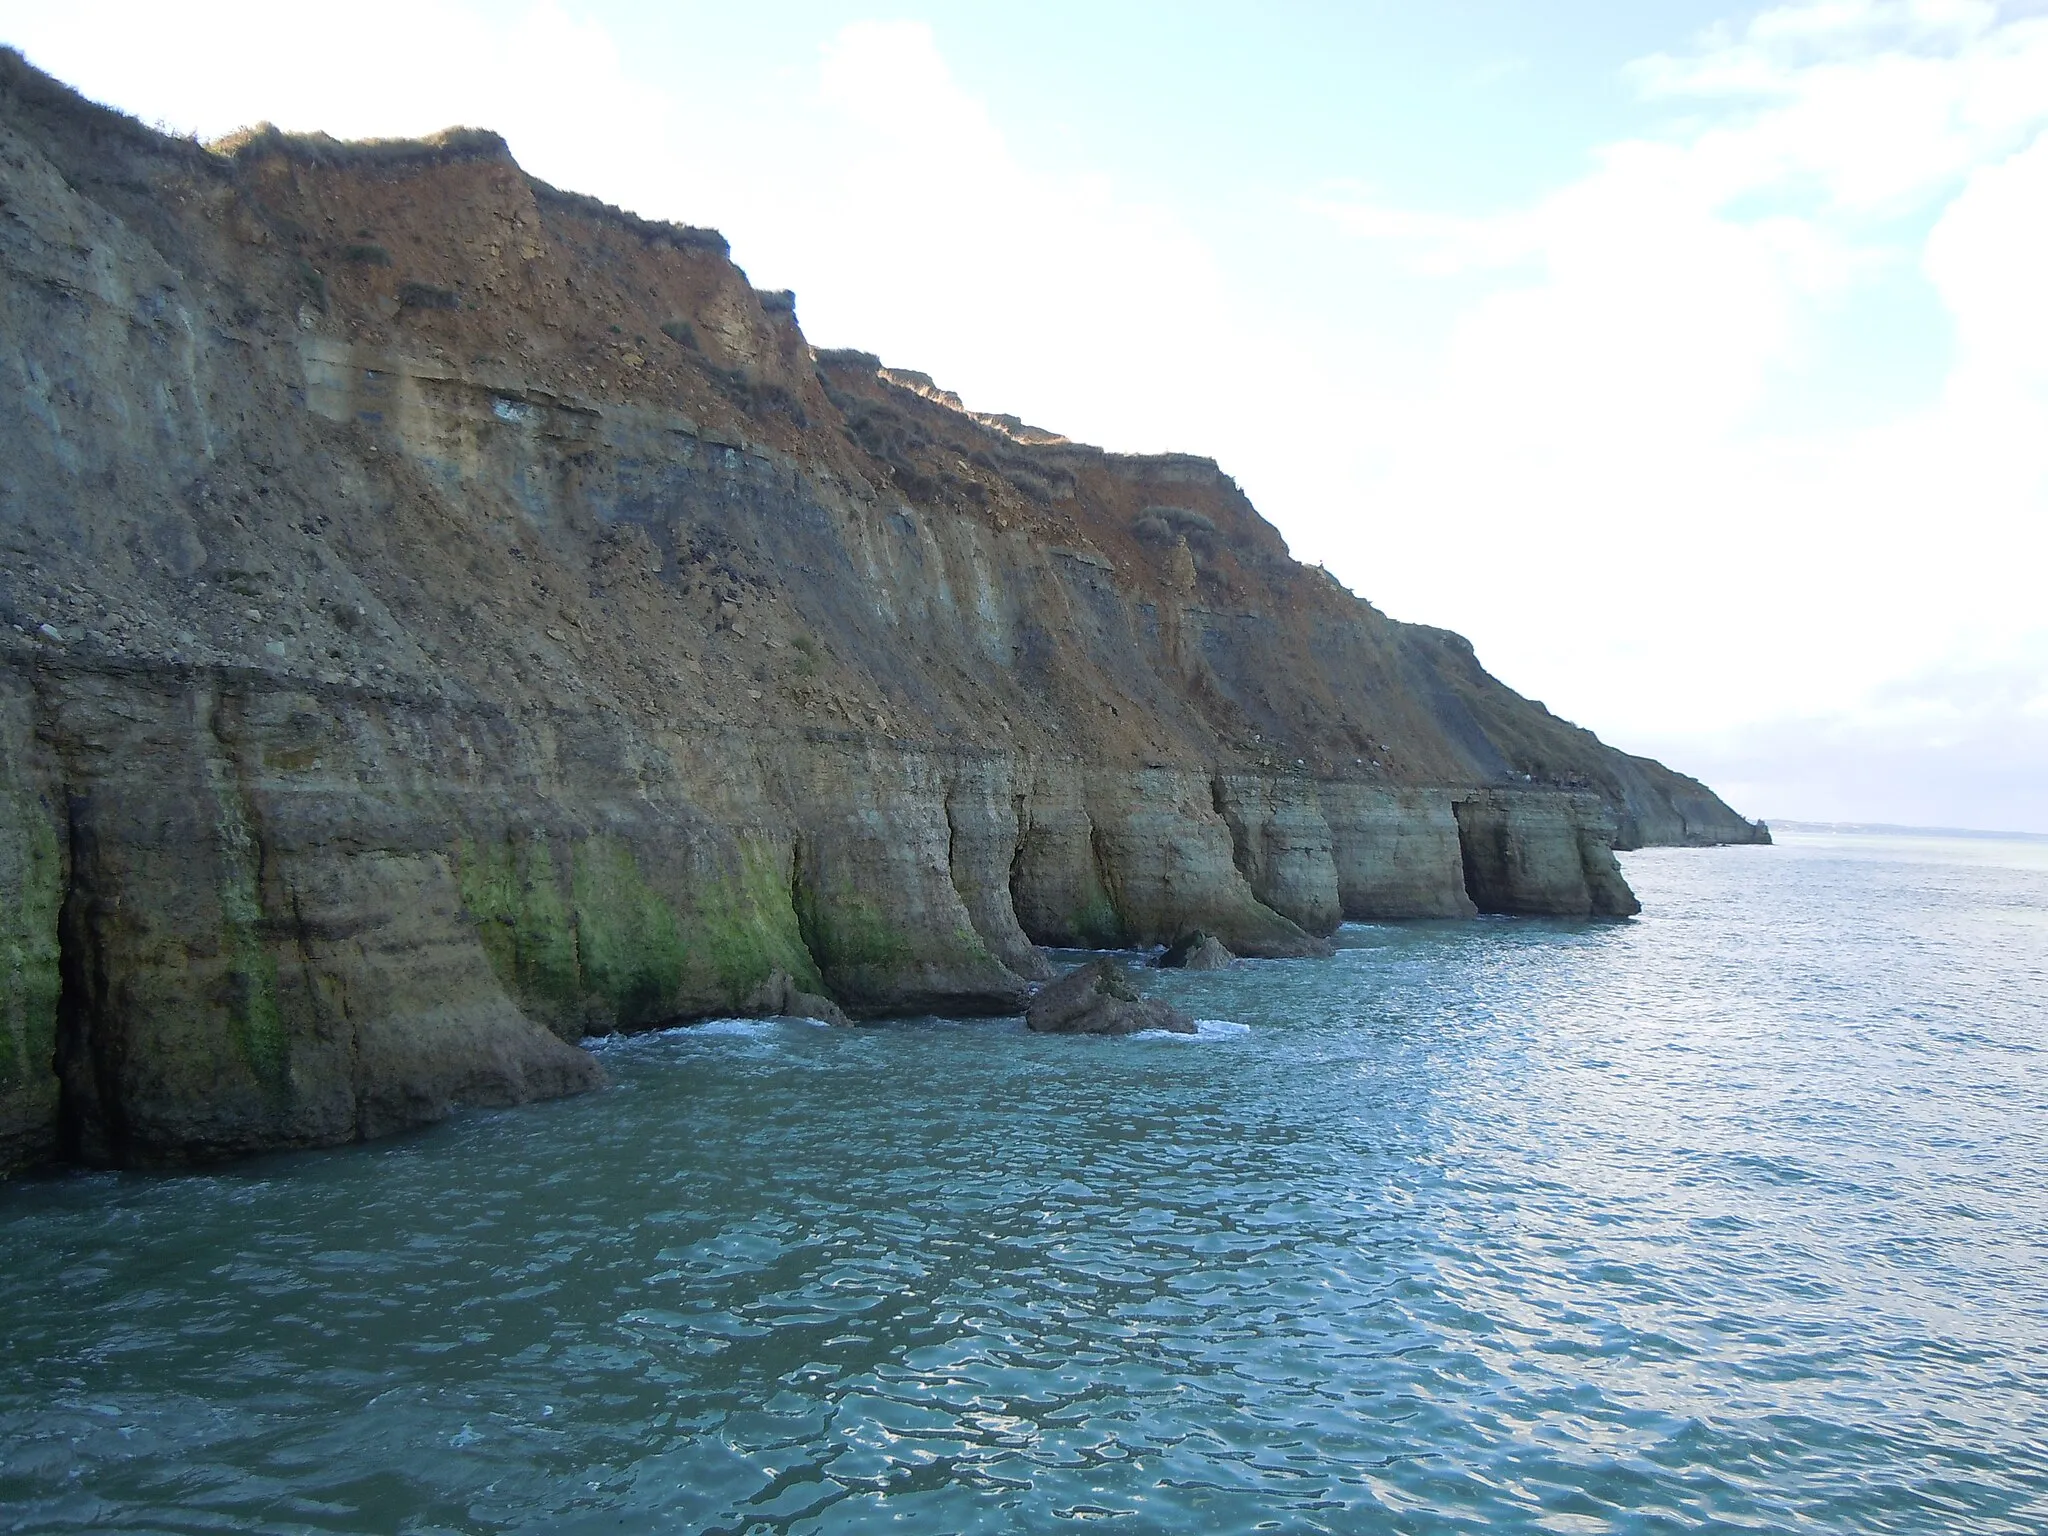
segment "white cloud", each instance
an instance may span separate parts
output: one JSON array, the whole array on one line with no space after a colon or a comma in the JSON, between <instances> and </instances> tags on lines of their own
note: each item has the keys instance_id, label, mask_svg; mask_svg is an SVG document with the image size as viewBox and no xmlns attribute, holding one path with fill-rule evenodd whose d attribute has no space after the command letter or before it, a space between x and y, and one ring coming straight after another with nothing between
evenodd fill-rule
<instances>
[{"instance_id":1,"label":"white cloud","mask_svg":"<svg viewBox=\"0 0 2048 1536\"><path fill-rule=\"evenodd\" d=\"M1997 6L1973 0L1852 0L1841 3L1784 6L1758 15L1741 37L1690 55L1661 55L1642 61L1630 72L1651 98L1687 99L1719 114L1736 113L1700 139L1699 146L1739 193L1771 182L1815 185L1840 211L1893 212L1940 193L1985 158L2014 149L2042 119L2042 64L2048 52L2048 18L2007 19Z\"/></svg>"},{"instance_id":2,"label":"white cloud","mask_svg":"<svg viewBox=\"0 0 2048 1536\"><path fill-rule=\"evenodd\" d=\"M1683 754L1689 768L1761 814L1803 819L1880 821L2038 831L2048 826L2048 694L2048 635L1974 649L1933 668L1895 679L1840 708L1734 726L1724 731L1652 740L1651 749Z\"/></svg>"},{"instance_id":3,"label":"white cloud","mask_svg":"<svg viewBox=\"0 0 2048 1536\"><path fill-rule=\"evenodd\" d=\"M1860 2L1780 7L1690 53L1647 61L1633 72L1654 101L1681 101L1686 113L1665 132L1603 147L1587 174L1530 207L1459 220L1326 198L1323 207L1350 236L1407 253L1418 274L1499 274L1460 314L1392 435L1406 447L1367 496L1390 514L1325 529L1316 552L1402 614L1460 624L1507 678L1628 744L1711 745L1737 729L1842 741L1901 730L1885 686L1987 644L2039 669L2048 617L2037 574L2048 565L2048 283L2048 20L2009 19L1989 5ZM1828 373L1834 329L1893 326L1894 285L1920 272L1952 324L1953 348L1922 348L1923 406L1878 410L1824 429L1782 425L1805 390L1844 390ZM1996 709L1970 728L1995 735Z\"/></svg>"},{"instance_id":4,"label":"white cloud","mask_svg":"<svg viewBox=\"0 0 2048 1536\"><path fill-rule=\"evenodd\" d=\"M2048 134L2042 134L2020 153L1974 169L1961 193L1948 205L1926 243L1924 265L1957 324L1962 376L1973 388L1986 393L2036 391L2048 383Z\"/></svg>"},{"instance_id":5,"label":"white cloud","mask_svg":"<svg viewBox=\"0 0 2048 1536\"><path fill-rule=\"evenodd\" d=\"M908 21L862 21L844 27L825 48L819 75L823 99L850 122L893 148L912 151L933 169L969 170L982 163L1007 161L1007 152L982 103L958 86L927 24Z\"/></svg>"},{"instance_id":6,"label":"white cloud","mask_svg":"<svg viewBox=\"0 0 2048 1536\"><path fill-rule=\"evenodd\" d=\"M1104 175L1044 170L1019 155L949 69L930 28L918 22L863 22L842 29L826 47L817 76L813 151L794 198L753 200L735 219L737 250L770 252L761 270L797 288L804 325L815 340L880 349L892 362L929 371L982 408L1013 411L1072 434L1109 437L1134 447L1198 447L1219 412L1218 374L1251 344L1209 251L1169 212L1128 196Z\"/></svg>"}]
</instances>

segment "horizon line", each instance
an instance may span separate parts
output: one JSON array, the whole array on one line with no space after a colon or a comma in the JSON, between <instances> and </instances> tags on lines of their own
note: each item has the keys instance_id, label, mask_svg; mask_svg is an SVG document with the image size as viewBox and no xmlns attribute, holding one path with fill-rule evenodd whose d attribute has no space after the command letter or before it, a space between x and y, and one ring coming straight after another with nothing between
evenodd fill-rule
<instances>
[{"instance_id":1,"label":"horizon line","mask_svg":"<svg viewBox=\"0 0 2048 1536\"><path fill-rule=\"evenodd\" d=\"M1823 821L1767 817L1760 818L1773 830L1885 833L1907 835L2048 841L2048 832L1942 826L1927 826L1881 822L1851 821Z\"/></svg>"}]
</instances>

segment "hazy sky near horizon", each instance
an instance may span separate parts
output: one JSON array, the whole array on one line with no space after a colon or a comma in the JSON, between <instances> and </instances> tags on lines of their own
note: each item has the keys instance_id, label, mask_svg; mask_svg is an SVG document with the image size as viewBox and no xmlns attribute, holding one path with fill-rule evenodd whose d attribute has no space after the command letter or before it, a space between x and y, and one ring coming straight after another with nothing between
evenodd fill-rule
<instances>
[{"instance_id":1,"label":"hazy sky near horizon","mask_svg":"<svg viewBox=\"0 0 2048 1536\"><path fill-rule=\"evenodd\" d=\"M806 334L929 372L968 401L1118 449L1199 451L1221 460L1292 544L1394 616L1462 630L1501 678L1620 745L1701 775L1750 815L2048 830L2048 0L1815 0L1761 7L1692 0L1292 4L646 4L615 0L357 0L343 12L269 4L0 3L0 39L98 100L207 138L258 119L350 137L420 134L457 121L499 128L530 172L651 215L719 227L758 286L795 288Z\"/></svg>"}]
</instances>

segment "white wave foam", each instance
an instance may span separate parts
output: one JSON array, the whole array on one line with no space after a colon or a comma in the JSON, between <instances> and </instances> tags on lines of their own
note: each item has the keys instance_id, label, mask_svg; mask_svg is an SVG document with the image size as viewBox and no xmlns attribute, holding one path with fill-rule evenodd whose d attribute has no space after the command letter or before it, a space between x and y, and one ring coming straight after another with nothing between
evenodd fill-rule
<instances>
[{"instance_id":1,"label":"white wave foam","mask_svg":"<svg viewBox=\"0 0 2048 1536\"><path fill-rule=\"evenodd\" d=\"M773 1033L776 1027L775 1020L730 1018L707 1020L680 1027L675 1033L684 1036L727 1036L756 1037Z\"/></svg>"},{"instance_id":2,"label":"white wave foam","mask_svg":"<svg viewBox=\"0 0 2048 1536\"><path fill-rule=\"evenodd\" d=\"M775 1033L780 1027L791 1026L830 1029L835 1027L829 1020L803 1015L780 1015L762 1019L742 1018L709 1020L682 1026L674 1033L681 1034L715 1034L751 1036L755 1037Z\"/></svg>"},{"instance_id":3,"label":"white wave foam","mask_svg":"<svg viewBox=\"0 0 2048 1536\"><path fill-rule=\"evenodd\" d=\"M696 1037L706 1036L756 1039L771 1036L783 1025L801 1025L830 1028L828 1021L805 1017L753 1018L730 1017L694 1021L653 1030L616 1034L589 1042L587 1049L599 1052L618 1052Z\"/></svg>"},{"instance_id":4,"label":"white wave foam","mask_svg":"<svg viewBox=\"0 0 2048 1536\"><path fill-rule=\"evenodd\" d=\"M1234 1038L1250 1034L1250 1026L1235 1021L1215 1019L1195 1019L1196 1031L1193 1035L1169 1030L1146 1030L1134 1032L1130 1038L1139 1039L1190 1042Z\"/></svg>"}]
</instances>

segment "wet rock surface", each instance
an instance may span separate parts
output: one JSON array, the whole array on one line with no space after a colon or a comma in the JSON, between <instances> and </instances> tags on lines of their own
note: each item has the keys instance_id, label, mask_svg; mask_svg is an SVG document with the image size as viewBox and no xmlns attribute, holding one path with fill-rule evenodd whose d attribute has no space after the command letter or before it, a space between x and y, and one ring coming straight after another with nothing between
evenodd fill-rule
<instances>
[{"instance_id":1,"label":"wet rock surface","mask_svg":"<svg viewBox=\"0 0 2048 1536\"><path fill-rule=\"evenodd\" d=\"M756 1016L817 1021L841 1027L849 1023L847 1016L832 1000L817 993L802 991L785 971L776 970L746 1001L745 1011Z\"/></svg>"},{"instance_id":2,"label":"wet rock surface","mask_svg":"<svg viewBox=\"0 0 2048 1536\"><path fill-rule=\"evenodd\" d=\"M1048 984L1034 997L1026 1014L1027 1028L1040 1033L1100 1035L1127 1035L1148 1029L1190 1034L1197 1032L1193 1020L1163 1002L1142 996L1119 961L1106 958L1085 964L1056 981Z\"/></svg>"},{"instance_id":3,"label":"wet rock surface","mask_svg":"<svg viewBox=\"0 0 2048 1536\"><path fill-rule=\"evenodd\" d=\"M1167 947L1154 961L1155 967L1196 971L1211 971L1227 968L1235 957L1213 936L1197 931L1183 936Z\"/></svg>"}]
</instances>

